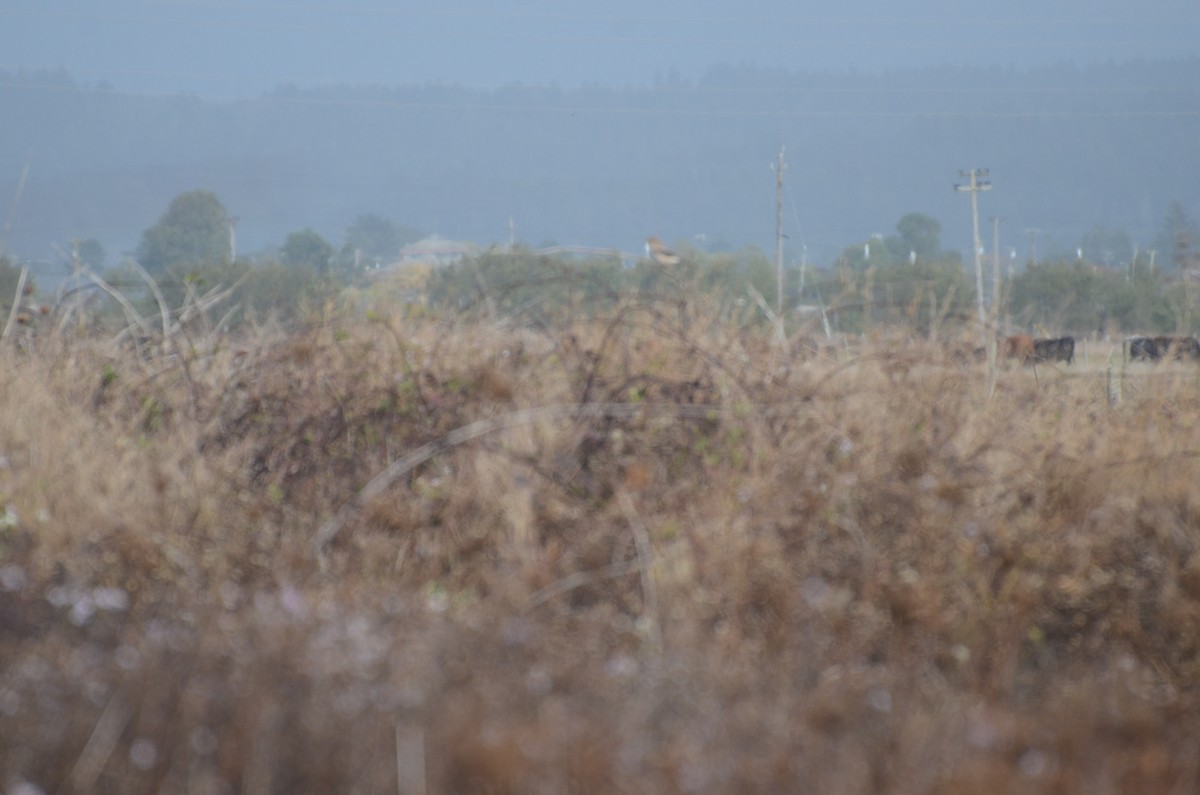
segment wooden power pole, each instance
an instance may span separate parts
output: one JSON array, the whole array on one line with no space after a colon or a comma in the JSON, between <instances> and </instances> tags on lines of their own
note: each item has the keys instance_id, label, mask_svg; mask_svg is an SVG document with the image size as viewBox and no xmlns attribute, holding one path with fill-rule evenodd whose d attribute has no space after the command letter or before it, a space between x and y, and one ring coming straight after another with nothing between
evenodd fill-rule
<instances>
[{"instance_id":1,"label":"wooden power pole","mask_svg":"<svg viewBox=\"0 0 1200 795\"><path fill-rule=\"evenodd\" d=\"M983 275L981 251L982 246L980 236L977 197L979 192L991 190L991 182L985 179L988 175L988 169L972 169L968 171L960 171L960 176L970 179L967 184L955 184L955 191L969 192L971 201L973 232L974 260L975 264L978 316L981 338L986 341L986 323L983 288Z\"/></svg>"},{"instance_id":2,"label":"wooden power pole","mask_svg":"<svg viewBox=\"0 0 1200 795\"><path fill-rule=\"evenodd\" d=\"M1037 246L1038 237L1042 234L1042 230L1038 228L1029 228L1025 230L1029 237L1029 242L1030 250L1028 264L1037 264L1038 249Z\"/></svg>"},{"instance_id":3,"label":"wooden power pole","mask_svg":"<svg viewBox=\"0 0 1200 795\"><path fill-rule=\"evenodd\" d=\"M989 218L993 226L993 294L994 316L998 317L1000 312L1002 271L1001 267L999 243L999 226L1006 218L995 216Z\"/></svg>"}]
</instances>

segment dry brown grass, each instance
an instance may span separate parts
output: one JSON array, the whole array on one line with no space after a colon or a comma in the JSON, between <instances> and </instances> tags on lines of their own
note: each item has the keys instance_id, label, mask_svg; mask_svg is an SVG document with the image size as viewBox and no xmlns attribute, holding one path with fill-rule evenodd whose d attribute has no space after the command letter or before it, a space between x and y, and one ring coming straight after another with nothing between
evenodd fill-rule
<instances>
[{"instance_id":1,"label":"dry brown grass","mask_svg":"<svg viewBox=\"0 0 1200 795\"><path fill-rule=\"evenodd\" d=\"M286 337L247 339L190 360L116 353L99 341L45 342L0 356L0 496L8 509L0 535L0 787L25 792L731 793L1194 792L1200 785L1200 402L1196 369L1130 367L1119 404L1110 405L1100 359L1073 368L1003 369L992 395L985 365L962 364L940 348L884 333L832 347L793 344L785 357L764 333L629 305L619 315L552 334L400 319L324 326ZM427 461L401 474L389 465L440 439ZM488 419L496 427L469 440L446 435ZM372 478L390 471L374 499L353 502ZM336 533L318 535L344 507Z\"/></svg>"}]
</instances>

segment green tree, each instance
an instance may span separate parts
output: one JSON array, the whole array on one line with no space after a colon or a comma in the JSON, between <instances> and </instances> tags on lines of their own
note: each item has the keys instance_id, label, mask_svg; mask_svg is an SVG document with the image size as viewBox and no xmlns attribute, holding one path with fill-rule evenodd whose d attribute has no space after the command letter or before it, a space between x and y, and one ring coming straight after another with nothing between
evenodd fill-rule
<instances>
[{"instance_id":1,"label":"green tree","mask_svg":"<svg viewBox=\"0 0 1200 795\"><path fill-rule=\"evenodd\" d=\"M698 283L702 291L717 298L725 305L731 300L740 301L747 296L747 285L751 285L773 305L776 286L776 269L774 264L761 249L751 246L738 251L707 255L693 254L688 256L696 258L700 266Z\"/></svg>"},{"instance_id":2,"label":"green tree","mask_svg":"<svg viewBox=\"0 0 1200 795\"><path fill-rule=\"evenodd\" d=\"M294 268L301 267L310 268L318 274L326 273L335 252L333 246L311 228L289 233L280 250L281 265Z\"/></svg>"},{"instance_id":3,"label":"green tree","mask_svg":"<svg viewBox=\"0 0 1200 795\"><path fill-rule=\"evenodd\" d=\"M470 310L505 313L535 308L543 318L562 314L573 317L576 310L590 311L596 307L608 305L618 289L622 273L620 262L615 258L600 257L581 262L539 255L526 248L519 247L511 251L491 251L434 269L429 281L429 299L432 304L454 310Z\"/></svg>"},{"instance_id":4,"label":"green tree","mask_svg":"<svg viewBox=\"0 0 1200 795\"><path fill-rule=\"evenodd\" d=\"M886 241L880 236L876 235L861 243L851 244L844 249L842 254L835 262L835 268L848 268L855 271L864 271L870 268L884 268L889 267L895 263L897 258Z\"/></svg>"},{"instance_id":5,"label":"green tree","mask_svg":"<svg viewBox=\"0 0 1200 795\"><path fill-rule=\"evenodd\" d=\"M854 297L838 312L839 321L845 330L861 330L874 322L899 322L924 331L931 323L958 316L964 312L973 291L968 285L958 252L943 251L940 240L941 226L937 220L923 213L913 212L905 215L896 224L897 233L886 238L876 235L865 241L847 246L835 263L839 280L838 290L844 295Z\"/></svg>"},{"instance_id":6,"label":"green tree","mask_svg":"<svg viewBox=\"0 0 1200 795\"><path fill-rule=\"evenodd\" d=\"M1169 263L1177 268L1187 267L1198 254L1196 249L1200 244L1200 228L1180 201L1174 200L1169 204L1162 228L1153 245L1158 252L1158 263Z\"/></svg>"},{"instance_id":7,"label":"green tree","mask_svg":"<svg viewBox=\"0 0 1200 795\"><path fill-rule=\"evenodd\" d=\"M902 217L896 225L898 236L888 239L889 247L897 259L907 261L911 251L920 260L933 260L941 255L940 235L942 230L940 222L928 215L914 211Z\"/></svg>"},{"instance_id":8,"label":"green tree","mask_svg":"<svg viewBox=\"0 0 1200 795\"><path fill-rule=\"evenodd\" d=\"M101 243L94 238L78 241L75 250L80 262L96 272L102 272L107 255Z\"/></svg>"},{"instance_id":9,"label":"green tree","mask_svg":"<svg viewBox=\"0 0 1200 795\"><path fill-rule=\"evenodd\" d=\"M179 194L171 202L167 210L155 225L144 231L137 253L140 264L153 275L160 276L179 265L189 268L228 262L230 258L230 216L214 193L200 190Z\"/></svg>"},{"instance_id":10,"label":"green tree","mask_svg":"<svg viewBox=\"0 0 1200 795\"><path fill-rule=\"evenodd\" d=\"M373 213L358 216L346 230L344 252L352 258L357 254L363 264L371 264L377 260L386 265L395 259L403 246L420 239L421 233L411 228L397 225L382 216Z\"/></svg>"},{"instance_id":11,"label":"green tree","mask_svg":"<svg viewBox=\"0 0 1200 795\"><path fill-rule=\"evenodd\" d=\"M1020 324L1040 327L1048 334L1108 331L1114 328L1130 331L1173 331L1179 320L1178 313L1167 306L1160 281L1144 268L1136 269L1131 276L1126 270L1109 270L1074 260L1058 260L1031 265L1013 280L1011 309Z\"/></svg>"},{"instance_id":12,"label":"green tree","mask_svg":"<svg viewBox=\"0 0 1200 795\"><path fill-rule=\"evenodd\" d=\"M1085 234L1080 245L1086 262L1103 264L1107 267L1128 267L1133 257L1133 244L1124 232L1095 226Z\"/></svg>"},{"instance_id":13,"label":"green tree","mask_svg":"<svg viewBox=\"0 0 1200 795\"><path fill-rule=\"evenodd\" d=\"M306 310L321 306L324 301L333 295L336 288L329 280L321 277L315 268L304 264L288 264L269 262L249 269L240 294L247 316L261 321L272 317L284 323L302 318Z\"/></svg>"}]
</instances>

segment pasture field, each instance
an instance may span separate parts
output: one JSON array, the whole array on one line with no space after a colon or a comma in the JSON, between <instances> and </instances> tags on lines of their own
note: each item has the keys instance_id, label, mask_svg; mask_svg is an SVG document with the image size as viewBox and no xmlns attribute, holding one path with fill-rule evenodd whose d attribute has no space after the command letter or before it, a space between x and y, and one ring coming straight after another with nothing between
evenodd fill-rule
<instances>
[{"instance_id":1,"label":"pasture field","mask_svg":"<svg viewBox=\"0 0 1200 795\"><path fill-rule=\"evenodd\" d=\"M763 793L1192 793L1200 781L1200 367L1119 363L1097 342L1072 367L963 364L946 344L881 332L814 351L795 337L784 350L767 330L629 304L557 331L380 315L197 345L120 351L107 339L40 338L0 354L0 784L5 793Z\"/></svg>"}]
</instances>

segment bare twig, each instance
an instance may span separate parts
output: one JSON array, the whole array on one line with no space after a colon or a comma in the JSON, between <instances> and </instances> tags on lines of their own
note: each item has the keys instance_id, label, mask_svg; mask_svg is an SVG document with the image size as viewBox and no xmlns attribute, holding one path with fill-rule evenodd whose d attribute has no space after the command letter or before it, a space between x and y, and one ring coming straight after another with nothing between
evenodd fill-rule
<instances>
[{"instance_id":1,"label":"bare twig","mask_svg":"<svg viewBox=\"0 0 1200 795\"><path fill-rule=\"evenodd\" d=\"M425 735L421 729L397 723L395 730L395 740L398 795L423 795L427 792L425 758Z\"/></svg>"},{"instance_id":2,"label":"bare twig","mask_svg":"<svg viewBox=\"0 0 1200 795\"><path fill-rule=\"evenodd\" d=\"M668 411L680 418L695 419L709 418L718 413L726 413L730 410L722 406L632 403L591 403L587 404L562 404L526 409L472 423L457 429L413 451L397 460L374 477L319 528L311 543L314 552L321 556L327 546L340 532L345 523L361 508L386 490L400 477L446 450L496 431L527 425L539 420L569 418L630 417L646 411Z\"/></svg>"},{"instance_id":3,"label":"bare twig","mask_svg":"<svg viewBox=\"0 0 1200 795\"><path fill-rule=\"evenodd\" d=\"M782 317L778 315L771 309L761 294L752 283L747 282L747 291L755 301L773 326L775 333L776 340L785 355L790 355L789 347Z\"/></svg>"},{"instance_id":4,"label":"bare twig","mask_svg":"<svg viewBox=\"0 0 1200 795\"><path fill-rule=\"evenodd\" d=\"M177 342L171 331L169 311L164 297L157 283L139 262L131 259L130 261L139 274L148 284L160 309L164 339L164 344L169 346L178 359L188 387L190 411L193 418L199 416L199 408L197 390L192 376L188 359L180 350Z\"/></svg>"},{"instance_id":5,"label":"bare twig","mask_svg":"<svg viewBox=\"0 0 1200 795\"><path fill-rule=\"evenodd\" d=\"M220 334L230 322L235 314L241 307L241 302L234 304L221 318L214 326L212 330L213 334Z\"/></svg>"},{"instance_id":6,"label":"bare twig","mask_svg":"<svg viewBox=\"0 0 1200 795\"><path fill-rule=\"evenodd\" d=\"M486 282L484 275L475 257L469 257L467 260L471 269L472 276L476 283L477 288L480 292L484 299L488 314L490 323L496 323L498 316L498 310L497 305L490 289Z\"/></svg>"},{"instance_id":7,"label":"bare twig","mask_svg":"<svg viewBox=\"0 0 1200 795\"><path fill-rule=\"evenodd\" d=\"M89 267L85 265L82 270L83 274L97 286L115 300L121 306L132 325L137 325L145 336L150 334L149 326L132 304L124 295L109 284Z\"/></svg>"},{"instance_id":8,"label":"bare twig","mask_svg":"<svg viewBox=\"0 0 1200 795\"><path fill-rule=\"evenodd\" d=\"M165 340L170 338L170 327L169 310L165 299L157 283L149 273L136 260L130 259L129 261L149 287L160 310L162 329Z\"/></svg>"},{"instance_id":9,"label":"bare twig","mask_svg":"<svg viewBox=\"0 0 1200 795\"><path fill-rule=\"evenodd\" d=\"M74 791L82 793L94 791L96 781L116 747L133 711L127 702L125 692L121 690L114 694L109 700L71 772L70 782Z\"/></svg>"},{"instance_id":10,"label":"bare twig","mask_svg":"<svg viewBox=\"0 0 1200 795\"><path fill-rule=\"evenodd\" d=\"M617 501L628 522L634 539L637 552L643 598L644 619L646 622L648 635L654 648L661 648L662 641L657 592L654 579L652 549L647 529L636 509L628 490L622 487L616 493Z\"/></svg>"},{"instance_id":11,"label":"bare twig","mask_svg":"<svg viewBox=\"0 0 1200 795\"><path fill-rule=\"evenodd\" d=\"M28 274L28 269L23 266L20 273L16 291L7 321L0 339L7 339L11 331L21 305L24 289Z\"/></svg>"},{"instance_id":12,"label":"bare twig","mask_svg":"<svg viewBox=\"0 0 1200 795\"><path fill-rule=\"evenodd\" d=\"M527 609L532 609L572 590L602 579L616 579L639 569L641 565L640 559L636 557L630 560L620 561L597 569L581 572L575 572L537 591L530 599Z\"/></svg>"}]
</instances>

